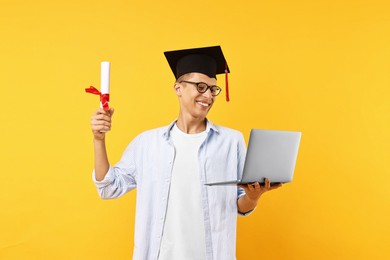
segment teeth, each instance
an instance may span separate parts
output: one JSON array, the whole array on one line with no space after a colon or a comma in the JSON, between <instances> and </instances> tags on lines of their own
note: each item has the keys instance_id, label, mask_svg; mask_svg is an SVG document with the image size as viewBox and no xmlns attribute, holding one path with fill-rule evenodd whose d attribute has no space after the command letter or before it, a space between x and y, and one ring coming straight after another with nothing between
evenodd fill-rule
<instances>
[{"instance_id":1,"label":"teeth","mask_svg":"<svg viewBox=\"0 0 390 260\"><path fill-rule=\"evenodd\" d=\"M201 102L196 102L199 104L203 106L208 107L209 105L209 104Z\"/></svg>"}]
</instances>

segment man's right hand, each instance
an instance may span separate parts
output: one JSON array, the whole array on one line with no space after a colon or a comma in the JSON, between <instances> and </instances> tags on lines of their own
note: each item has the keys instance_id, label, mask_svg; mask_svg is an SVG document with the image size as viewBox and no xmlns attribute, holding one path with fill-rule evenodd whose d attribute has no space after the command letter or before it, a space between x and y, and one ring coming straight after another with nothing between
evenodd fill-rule
<instances>
[{"instance_id":1,"label":"man's right hand","mask_svg":"<svg viewBox=\"0 0 390 260\"><path fill-rule=\"evenodd\" d=\"M105 138L105 133L111 130L111 121L114 110L113 108L110 108L110 110L106 111L102 108L99 108L93 115L91 118L91 127L94 137L95 140L104 140Z\"/></svg>"}]
</instances>

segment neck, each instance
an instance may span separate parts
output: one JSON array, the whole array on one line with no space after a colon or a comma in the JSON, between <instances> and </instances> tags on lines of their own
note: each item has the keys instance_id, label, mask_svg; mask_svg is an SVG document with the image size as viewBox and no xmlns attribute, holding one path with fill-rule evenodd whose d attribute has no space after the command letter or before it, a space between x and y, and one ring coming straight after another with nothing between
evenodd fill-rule
<instances>
[{"instance_id":1,"label":"neck","mask_svg":"<svg viewBox=\"0 0 390 260\"><path fill-rule=\"evenodd\" d=\"M185 133L190 134L194 134L202 132L206 130L206 118L196 118L189 116L190 115L187 116L183 115L180 111L178 119L176 123L178 128Z\"/></svg>"}]
</instances>

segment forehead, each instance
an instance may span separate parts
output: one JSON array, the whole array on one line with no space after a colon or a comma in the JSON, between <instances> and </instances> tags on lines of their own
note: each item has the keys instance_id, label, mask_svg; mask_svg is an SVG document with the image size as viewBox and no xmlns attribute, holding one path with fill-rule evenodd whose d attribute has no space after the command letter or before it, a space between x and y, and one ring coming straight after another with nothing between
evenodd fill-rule
<instances>
[{"instance_id":1,"label":"forehead","mask_svg":"<svg viewBox=\"0 0 390 260\"><path fill-rule=\"evenodd\" d=\"M209 85L216 85L216 81L217 82L215 78L211 78L208 76L204 74L195 72L190 74L188 80L196 82L203 82L208 84Z\"/></svg>"}]
</instances>

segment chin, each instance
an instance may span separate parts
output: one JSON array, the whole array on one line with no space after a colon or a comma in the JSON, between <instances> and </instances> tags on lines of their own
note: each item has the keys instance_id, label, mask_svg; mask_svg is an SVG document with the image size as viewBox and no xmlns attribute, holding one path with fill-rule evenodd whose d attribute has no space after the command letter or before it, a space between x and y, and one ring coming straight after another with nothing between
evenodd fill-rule
<instances>
[{"instance_id":1,"label":"chin","mask_svg":"<svg viewBox=\"0 0 390 260\"><path fill-rule=\"evenodd\" d=\"M207 117L209 110L205 112L200 112L192 114L193 117L199 119L205 119Z\"/></svg>"}]
</instances>

